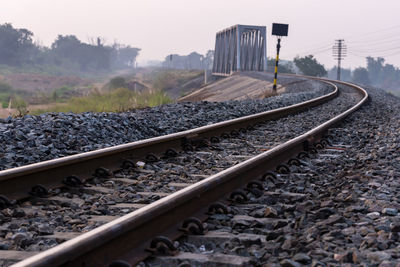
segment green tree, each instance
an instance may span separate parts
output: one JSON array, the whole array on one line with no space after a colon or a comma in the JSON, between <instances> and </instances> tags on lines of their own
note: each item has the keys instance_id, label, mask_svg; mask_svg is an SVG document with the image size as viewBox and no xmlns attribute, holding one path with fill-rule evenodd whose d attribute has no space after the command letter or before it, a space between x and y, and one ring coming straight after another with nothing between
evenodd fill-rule
<instances>
[{"instance_id":1,"label":"green tree","mask_svg":"<svg viewBox=\"0 0 400 267\"><path fill-rule=\"evenodd\" d=\"M375 85L374 86L381 84L382 80L382 73L384 66L385 59L380 57L379 57L375 59L372 57L368 57L366 58L367 62L367 69L369 74L370 80L371 85Z\"/></svg>"},{"instance_id":2,"label":"green tree","mask_svg":"<svg viewBox=\"0 0 400 267\"><path fill-rule=\"evenodd\" d=\"M381 84L384 88L388 88L397 87L399 78L398 73L398 69L393 66L394 65L389 64L385 64L385 65L382 70L382 74L381 76L382 80Z\"/></svg>"},{"instance_id":3,"label":"green tree","mask_svg":"<svg viewBox=\"0 0 400 267\"><path fill-rule=\"evenodd\" d=\"M352 81L352 73L351 69L341 68L341 80L344 81ZM328 72L327 77L330 79L336 79L337 77L337 66L335 66L333 67L326 72Z\"/></svg>"},{"instance_id":4,"label":"green tree","mask_svg":"<svg viewBox=\"0 0 400 267\"><path fill-rule=\"evenodd\" d=\"M321 77L326 75L327 73L323 65L317 62L313 55L309 55L302 58L298 57L294 58L294 62L297 68L305 75Z\"/></svg>"},{"instance_id":5,"label":"green tree","mask_svg":"<svg viewBox=\"0 0 400 267\"><path fill-rule=\"evenodd\" d=\"M59 35L52 45L51 50L54 55L55 61L56 64L60 65L68 61L79 65L80 70L84 71L97 70L107 70L110 68L111 56L111 52L112 48L102 45L99 37L98 40L97 45L92 45L81 42L76 36L72 35L67 35L65 36Z\"/></svg>"},{"instance_id":6,"label":"green tree","mask_svg":"<svg viewBox=\"0 0 400 267\"><path fill-rule=\"evenodd\" d=\"M177 69L196 70L194 69L203 70L209 63L210 57L213 57L213 52L209 51L211 53L209 53L205 56L200 54L196 52L193 52L188 55L184 56L176 54L171 54L166 56L164 61L162 64L166 67L170 68ZM207 56L209 57L207 60Z\"/></svg>"},{"instance_id":7,"label":"green tree","mask_svg":"<svg viewBox=\"0 0 400 267\"><path fill-rule=\"evenodd\" d=\"M367 69L366 68L358 67L360 68L356 68L353 72L353 76L352 78L353 82L364 85L369 85L370 83L369 73Z\"/></svg>"},{"instance_id":8,"label":"green tree","mask_svg":"<svg viewBox=\"0 0 400 267\"><path fill-rule=\"evenodd\" d=\"M27 62L31 63L34 56L34 54L38 52L38 47L35 46L32 41L33 33L26 29L15 29L11 24L7 23L0 26L0 64L4 64L18 66L22 64Z\"/></svg>"},{"instance_id":9,"label":"green tree","mask_svg":"<svg viewBox=\"0 0 400 267\"><path fill-rule=\"evenodd\" d=\"M126 46L116 43L112 46L111 57L111 63L114 68L118 68L135 67L136 59L139 53L140 49L129 46L130 45Z\"/></svg>"},{"instance_id":10,"label":"green tree","mask_svg":"<svg viewBox=\"0 0 400 267\"><path fill-rule=\"evenodd\" d=\"M278 72L281 73L288 73L292 74L294 73L293 68L293 63L290 61L286 62L284 61L280 61L278 67ZM275 59L271 58L268 58L267 61L267 69L270 70L274 71L275 65Z\"/></svg>"},{"instance_id":11,"label":"green tree","mask_svg":"<svg viewBox=\"0 0 400 267\"><path fill-rule=\"evenodd\" d=\"M20 66L28 64L38 67L41 65L55 66L61 66L58 69L76 72L108 71L111 69L118 69L135 66L136 57L141 49L127 46L117 44L112 46L104 45L101 38L97 38L97 42L93 42L89 44L82 42L74 35L58 35L50 47L46 47L38 45L33 42L33 33L26 29L17 29L7 22L6 24L0 24L0 64L12 66Z\"/></svg>"},{"instance_id":12,"label":"green tree","mask_svg":"<svg viewBox=\"0 0 400 267\"><path fill-rule=\"evenodd\" d=\"M208 50L205 56L203 62L204 60L204 67L207 69L212 69L213 65L214 55L214 50Z\"/></svg>"}]
</instances>

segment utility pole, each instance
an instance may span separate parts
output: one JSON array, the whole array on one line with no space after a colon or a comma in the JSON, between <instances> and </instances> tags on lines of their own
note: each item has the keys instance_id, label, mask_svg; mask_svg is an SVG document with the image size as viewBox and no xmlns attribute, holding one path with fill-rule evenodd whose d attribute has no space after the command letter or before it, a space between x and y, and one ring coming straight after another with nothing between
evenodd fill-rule
<instances>
[{"instance_id":1,"label":"utility pole","mask_svg":"<svg viewBox=\"0 0 400 267\"><path fill-rule=\"evenodd\" d=\"M347 52L347 48L345 44L344 43L344 39L338 39L334 41L336 42L335 43L333 47L333 56L335 60L338 60L337 69L337 80L340 80L341 78L341 62L344 58L345 57Z\"/></svg>"}]
</instances>

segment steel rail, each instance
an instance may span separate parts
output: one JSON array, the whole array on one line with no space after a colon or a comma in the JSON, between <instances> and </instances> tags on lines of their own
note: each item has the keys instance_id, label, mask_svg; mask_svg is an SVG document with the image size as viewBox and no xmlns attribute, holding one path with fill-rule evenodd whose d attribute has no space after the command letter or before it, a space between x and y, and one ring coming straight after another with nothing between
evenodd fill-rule
<instances>
[{"instance_id":1,"label":"steel rail","mask_svg":"<svg viewBox=\"0 0 400 267\"><path fill-rule=\"evenodd\" d=\"M224 132L228 132L235 129L245 128L256 123L275 119L304 110L311 107L322 104L338 95L338 88L331 82L321 81L333 86L334 90L330 93L313 99L289 106L217 123L163 136L138 141L74 155L32 164L0 171L0 194L12 199L22 199L29 196L30 190L36 185L40 184L50 188L56 188L62 186L63 179L69 176L77 176L83 180L93 177L93 173L95 169L101 167L111 169L115 169L120 167L122 161L126 159L139 159L143 160L148 153L161 154L165 152L168 148L176 148L181 146L184 140L209 138L213 136L218 136Z\"/></svg>"},{"instance_id":2,"label":"steel rail","mask_svg":"<svg viewBox=\"0 0 400 267\"><path fill-rule=\"evenodd\" d=\"M106 266L114 260L120 259L135 263L141 260L136 253L148 246L151 238L160 234L172 236L171 228L176 228L176 223L205 209L209 204L222 198L234 190L243 186L250 181L259 178L278 164L302 151L304 147L320 138L330 128L361 107L368 100L368 93L361 87L347 83L335 81L339 83L354 88L362 97L361 101L346 111L305 133L273 148L270 150L234 166L174 193L138 210L128 214L91 231L14 265L14 267L39 266Z\"/></svg>"}]
</instances>

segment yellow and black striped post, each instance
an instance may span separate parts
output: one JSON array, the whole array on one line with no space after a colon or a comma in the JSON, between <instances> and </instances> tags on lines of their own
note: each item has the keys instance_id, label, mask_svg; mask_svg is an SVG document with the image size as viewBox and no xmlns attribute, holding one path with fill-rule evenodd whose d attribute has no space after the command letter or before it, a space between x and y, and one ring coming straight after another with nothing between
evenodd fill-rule
<instances>
[{"instance_id":1,"label":"yellow and black striped post","mask_svg":"<svg viewBox=\"0 0 400 267\"><path fill-rule=\"evenodd\" d=\"M275 65L274 79L273 88L273 92L276 92L277 90L277 79L278 71L279 55L281 38L278 38L277 49L277 53Z\"/></svg>"}]
</instances>

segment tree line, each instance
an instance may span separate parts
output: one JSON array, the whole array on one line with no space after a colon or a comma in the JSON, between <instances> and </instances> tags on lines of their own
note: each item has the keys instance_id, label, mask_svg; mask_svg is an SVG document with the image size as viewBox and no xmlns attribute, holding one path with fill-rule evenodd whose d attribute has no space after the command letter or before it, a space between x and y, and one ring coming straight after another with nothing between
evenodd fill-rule
<instances>
[{"instance_id":1,"label":"tree line","mask_svg":"<svg viewBox=\"0 0 400 267\"><path fill-rule=\"evenodd\" d=\"M126 45L115 43L112 45L105 45L102 39L99 37L91 44L83 42L74 35L59 35L50 47L40 45L34 42L33 38L34 34L27 29L20 29L14 28L11 23L0 24L0 64L17 67L45 65L56 66L70 70L75 70L79 72L110 71L109 70L131 67L135 65L135 61L140 49Z\"/></svg>"},{"instance_id":2,"label":"tree line","mask_svg":"<svg viewBox=\"0 0 400 267\"><path fill-rule=\"evenodd\" d=\"M387 90L400 90L400 69L390 64L385 64L385 59L381 57L374 58L369 56L370 57L366 57L366 67L358 67L353 70L349 69L341 69L341 80L369 86L381 87ZM336 66L330 69L327 69L315 59L313 55L309 55L304 57L296 57L293 61L289 61L279 67L279 71L283 73L301 73L305 75L321 77L327 77L333 79L337 79L337 68ZM268 66L272 65L273 60L272 59L267 62L269 62Z\"/></svg>"},{"instance_id":3,"label":"tree line","mask_svg":"<svg viewBox=\"0 0 400 267\"><path fill-rule=\"evenodd\" d=\"M353 70L352 73L352 81L361 84L381 87L385 89L400 89L400 69L391 64L385 64L385 59L381 57L374 58L372 57L366 57L367 67L365 68L360 67Z\"/></svg>"},{"instance_id":4,"label":"tree line","mask_svg":"<svg viewBox=\"0 0 400 267\"><path fill-rule=\"evenodd\" d=\"M164 60L161 64L164 68L195 70L196 69L200 70L207 69L211 69L213 63L214 51L209 49L205 55L200 54L196 52L193 52L187 55L171 54L166 56Z\"/></svg>"},{"instance_id":5,"label":"tree line","mask_svg":"<svg viewBox=\"0 0 400 267\"><path fill-rule=\"evenodd\" d=\"M349 69L341 69L341 80L366 85L383 87L388 90L399 90L400 78L400 69L390 64L385 64L385 59L380 57L376 58L370 57L366 57L367 67L359 67L353 70ZM337 78L337 66L327 70L313 55L306 55L308 56L301 57L297 56L291 61L281 60L279 64L279 73L295 73L319 77L327 77L333 79ZM212 67L214 51L210 50L204 55L194 52L193 52L186 56L175 54L168 55L162 63L162 66L167 68L182 69L211 69ZM274 70L275 64L275 59L268 58L267 63L269 72Z\"/></svg>"}]
</instances>

